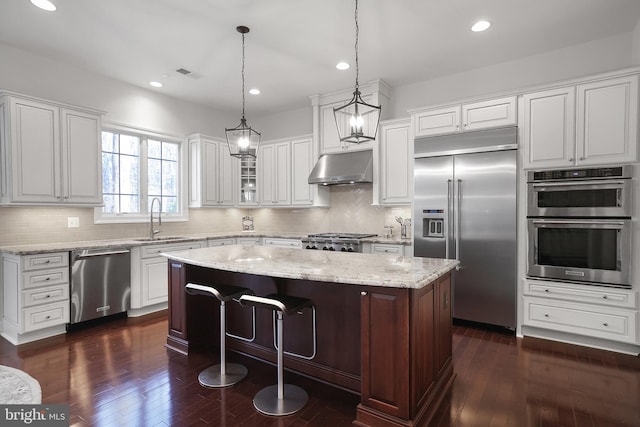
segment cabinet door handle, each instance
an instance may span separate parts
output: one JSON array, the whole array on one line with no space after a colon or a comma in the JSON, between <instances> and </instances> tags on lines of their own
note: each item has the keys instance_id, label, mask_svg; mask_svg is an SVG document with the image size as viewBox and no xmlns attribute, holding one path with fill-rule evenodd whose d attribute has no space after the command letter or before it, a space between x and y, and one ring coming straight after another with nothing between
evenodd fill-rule
<instances>
[{"instance_id":1,"label":"cabinet door handle","mask_svg":"<svg viewBox=\"0 0 640 427\"><path fill-rule=\"evenodd\" d=\"M550 316L548 314L544 314L544 317L547 318Z\"/></svg>"},{"instance_id":2,"label":"cabinet door handle","mask_svg":"<svg viewBox=\"0 0 640 427\"><path fill-rule=\"evenodd\" d=\"M606 322L604 323L603 324L604 327L608 327L608 323Z\"/></svg>"},{"instance_id":3,"label":"cabinet door handle","mask_svg":"<svg viewBox=\"0 0 640 427\"><path fill-rule=\"evenodd\" d=\"M603 295L603 299L607 299L608 298L607 295Z\"/></svg>"},{"instance_id":4,"label":"cabinet door handle","mask_svg":"<svg viewBox=\"0 0 640 427\"><path fill-rule=\"evenodd\" d=\"M365 291L361 291L361 296L366 296L367 294L367 292Z\"/></svg>"}]
</instances>

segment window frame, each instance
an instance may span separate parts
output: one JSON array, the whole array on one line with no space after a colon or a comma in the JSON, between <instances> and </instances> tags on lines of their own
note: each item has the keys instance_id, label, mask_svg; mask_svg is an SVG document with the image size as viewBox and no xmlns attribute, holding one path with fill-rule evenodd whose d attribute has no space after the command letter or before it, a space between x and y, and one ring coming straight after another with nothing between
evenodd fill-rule
<instances>
[{"instance_id":1,"label":"window frame","mask_svg":"<svg viewBox=\"0 0 640 427\"><path fill-rule=\"evenodd\" d=\"M149 139L177 144L179 148L178 172L179 183L178 188L178 213L162 213L162 220L168 222L183 222L188 221L188 175L187 160L188 160L186 139L181 137L123 125L104 123L100 132L109 132L134 136L140 138L140 162L139 166L140 174L139 178L140 188L140 213L104 213L101 206L94 208L94 224L119 223L149 223L150 217L148 210L148 148L147 143ZM102 157L102 147L99 153Z\"/></svg>"}]
</instances>

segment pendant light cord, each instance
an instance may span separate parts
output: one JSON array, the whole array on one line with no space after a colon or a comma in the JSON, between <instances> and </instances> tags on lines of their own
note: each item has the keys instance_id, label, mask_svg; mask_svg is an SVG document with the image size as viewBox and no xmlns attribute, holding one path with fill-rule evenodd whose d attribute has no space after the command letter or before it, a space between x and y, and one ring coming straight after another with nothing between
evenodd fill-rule
<instances>
[{"instance_id":1,"label":"pendant light cord","mask_svg":"<svg viewBox=\"0 0 640 427\"><path fill-rule=\"evenodd\" d=\"M355 27L356 31L355 44L355 55L356 75L355 88L357 92L359 88L359 80L358 82L359 74L358 49L359 30L358 17L358 0L355 0Z\"/></svg>"},{"instance_id":2,"label":"pendant light cord","mask_svg":"<svg viewBox=\"0 0 640 427\"><path fill-rule=\"evenodd\" d=\"M245 35L246 34L242 33L242 118L245 119Z\"/></svg>"}]
</instances>

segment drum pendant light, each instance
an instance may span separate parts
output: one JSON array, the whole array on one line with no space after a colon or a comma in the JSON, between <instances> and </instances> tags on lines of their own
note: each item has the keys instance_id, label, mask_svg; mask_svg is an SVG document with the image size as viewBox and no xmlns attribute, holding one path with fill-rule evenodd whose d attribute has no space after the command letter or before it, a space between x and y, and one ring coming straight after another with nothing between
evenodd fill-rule
<instances>
[{"instance_id":1,"label":"drum pendant light","mask_svg":"<svg viewBox=\"0 0 640 427\"><path fill-rule=\"evenodd\" d=\"M242 116L239 125L233 128L226 128L225 131L230 154L231 156L241 158L256 158L258 147L260 142L261 134L248 125L245 116L245 34L249 32L249 28L245 26L239 26L235 29L242 35Z\"/></svg>"},{"instance_id":2,"label":"drum pendant light","mask_svg":"<svg viewBox=\"0 0 640 427\"><path fill-rule=\"evenodd\" d=\"M339 107L333 109L336 123L341 143L345 142L357 144L375 140L377 133L381 110L381 106L372 105L365 102L362 98L359 88L359 79L358 44L359 33L358 14L358 0L355 0L355 60L356 72L355 89L353 93L353 97L346 105Z\"/></svg>"}]
</instances>

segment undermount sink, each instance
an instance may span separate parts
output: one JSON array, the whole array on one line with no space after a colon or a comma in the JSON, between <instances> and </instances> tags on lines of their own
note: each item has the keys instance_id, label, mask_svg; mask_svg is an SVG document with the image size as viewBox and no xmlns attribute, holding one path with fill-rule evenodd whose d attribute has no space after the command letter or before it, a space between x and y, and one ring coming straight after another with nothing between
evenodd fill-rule
<instances>
[{"instance_id":1,"label":"undermount sink","mask_svg":"<svg viewBox=\"0 0 640 427\"><path fill-rule=\"evenodd\" d=\"M142 242L159 242L173 240L188 239L187 237L183 236L159 236L161 237L148 238L150 237L142 238L135 238L131 240Z\"/></svg>"}]
</instances>

